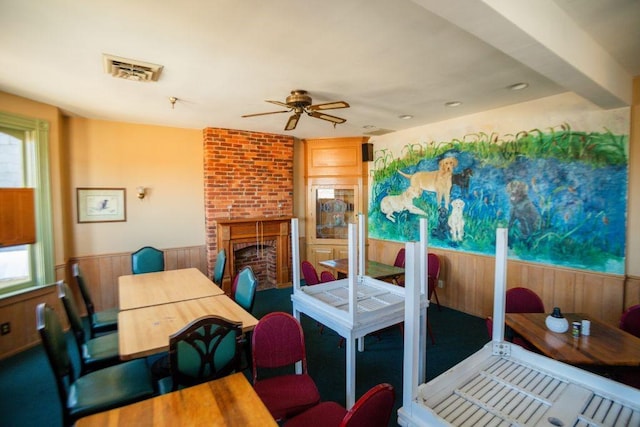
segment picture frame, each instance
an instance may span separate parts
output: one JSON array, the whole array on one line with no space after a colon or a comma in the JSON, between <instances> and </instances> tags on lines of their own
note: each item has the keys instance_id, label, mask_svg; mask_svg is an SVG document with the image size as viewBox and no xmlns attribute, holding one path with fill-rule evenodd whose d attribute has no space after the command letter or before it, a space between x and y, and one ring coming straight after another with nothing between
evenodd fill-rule
<instances>
[{"instance_id":1,"label":"picture frame","mask_svg":"<svg viewBox=\"0 0 640 427\"><path fill-rule=\"evenodd\" d=\"M126 188L77 188L77 223L84 223L111 222L122 222L126 221Z\"/></svg>"}]
</instances>

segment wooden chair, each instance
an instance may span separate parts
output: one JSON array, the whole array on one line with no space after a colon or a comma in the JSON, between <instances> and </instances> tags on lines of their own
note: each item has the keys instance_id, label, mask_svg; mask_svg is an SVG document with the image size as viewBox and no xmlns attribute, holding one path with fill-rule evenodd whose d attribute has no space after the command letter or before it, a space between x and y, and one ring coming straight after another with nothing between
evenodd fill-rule
<instances>
[{"instance_id":1,"label":"wooden chair","mask_svg":"<svg viewBox=\"0 0 640 427\"><path fill-rule=\"evenodd\" d=\"M214 267L212 281L218 286L222 289L222 285L226 264L226 251L223 249L219 250L216 258L216 262Z\"/></svg>"},{"instance_id":2,"label":"wooden chair","mask_svg":"<svg viewBox=\"0 0 640 427\"><path fill-rule=\"evenodd\" d=\"M153 272L164 271L165 267L164 262L164 255L163 251L157 249L149 246L145 246L131 254L132 268L132 274L139 274Z\"/></svg>"},{"instance_id":3,"label":"wooden chair","mask_svg":"<svg viewBox=\"0 0 640 427\"><path fill-rule=\"evenodd\" d=\"M158 387L161 394L215 379L231 374L239 370L239 349L243 323L229 320L218 316L210 315L192 321L180 330L169 337L169 356L170 376L159 380Z\"/></svg>"},{"instance_id":4,"label":"wooden chair","mask_svg":"<svg viewBox=\"0 0 640 427\"><path fill-rule=\"evenodd\" d=\"M81 376L91 371L120 363L119 350L118 333L111 333L103 335L87 340L83 322L78 312L74 297L66 283L62 280L57 282L58 295L66 312L75 340L78 350L81 367L80 372Z\"/></svg>"},{"instance_id":5,"label":"wooden chair","mask_svg":"<svg viewBox=\"0 0 640 427\"><path fill-rule=\"evenodd\" d=\"M256 392L275 419L280 420L288 418L314 406L320 402L320 395L313 379L308 375L306 353L303 330L299 322L290 314L282 312L272 312L260 319L252 334L253 385ZM295 374L294 367L297 362L301 362L302 368L302 374ZM273 370L279 371L276 375L265 373ZM282 372L286 367L291 373Z\"/></svg>"},{"instance_id":6,"label":"wooden chair","mask_svg":"<svg viewBox=\"0 0 640 427\"><path fill-rule=\"evenodd\" d=\"M292 418L283 425L286 427L306 427L310 426L337 427L386 427L389 423L395 400L395 392L392 385L384 383L375 386L368 391L348 410L335 402L323 402L304 412Z\"/></svg>"},{"instance_id":7,"label":"wooden chair","mask_svg":"<svg viewBox=\"0 0 640 427\"><path fill-rule=\"evenodd\" d=\"M62 408L63 426L71 426L79 418L146 399L152 397L154 391L151 377L144 359L130 361L91 372L79 378L75 376L73 364L67 349L67 342L59 319L53 309L45 303L41 303L36 308L36 323L48 360L53 371Z\"/></svg>"},{"instance_id":8,"label":"wooden chair","mask_svg":"<svg viewBox=\"0 0 640 427\"><path fill-rule=\"evenodd\" d=\"M119 310L117 308L101 311L95 311L95 307L88 286L85 281L77 262L72 265L72 274L79 289L85 305L88 317L90 328L90 338L94 338L96 334L113 331L117 330L118 323L117 318Z\"/></svg>"}]
</instances>

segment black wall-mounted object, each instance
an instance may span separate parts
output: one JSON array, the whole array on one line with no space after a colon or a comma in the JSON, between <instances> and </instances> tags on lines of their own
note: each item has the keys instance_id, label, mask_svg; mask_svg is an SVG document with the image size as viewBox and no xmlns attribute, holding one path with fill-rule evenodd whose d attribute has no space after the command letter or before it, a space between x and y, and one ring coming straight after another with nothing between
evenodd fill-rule
<instances>
[{"instance_id":1,"label":"black wall-mounted object","mask_svg":"<svg viewBox=\"0 0 640 427\"><path fill-rule=\"evenodd\" d=\"M362 161L365 162L373 161L374 160L373 145L372 143L363 143L362 146Z\"/></svg>"}]
</instances>

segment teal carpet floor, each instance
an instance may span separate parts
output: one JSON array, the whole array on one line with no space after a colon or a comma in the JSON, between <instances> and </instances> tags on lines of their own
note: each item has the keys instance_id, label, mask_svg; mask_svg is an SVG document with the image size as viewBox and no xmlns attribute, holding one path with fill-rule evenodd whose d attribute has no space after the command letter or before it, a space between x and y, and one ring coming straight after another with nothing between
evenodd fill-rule
<instances>
[{"instance_id":1,"label":"teal carpet floor","mask_svg":"<svg viewBox=\"0 0 640 427\"><path fill-rule=\"evenodd\" d=\"M61 411L55 383L43 347L39 345L0 362L0 426L61 426ZM443 307L440 311L433 304L428 311L428 318L431 323L436 343L427 342L427 380L437 376L481 348L489 340L483 319ZM402 405L402 379L403 341L399 327L392 327L374 336L366 336L365 351L357 354L356 369L356 399L377 383L386 382L392 384L396 392L396 403L389 426L396 426L396 410ZM316 382L323 400L331 400L344 404L346 383L345 347L338 348L339 336L327 327L320 335L320 329L314 320L303 316L302 323L305 334L309 372ZM258 319L272 311L293 312L290 297L292 289L266 290L257 293L254 314ZM71 354L75 357L77 352L68 333L68 344Z\"/></svg>"}]
</instances>

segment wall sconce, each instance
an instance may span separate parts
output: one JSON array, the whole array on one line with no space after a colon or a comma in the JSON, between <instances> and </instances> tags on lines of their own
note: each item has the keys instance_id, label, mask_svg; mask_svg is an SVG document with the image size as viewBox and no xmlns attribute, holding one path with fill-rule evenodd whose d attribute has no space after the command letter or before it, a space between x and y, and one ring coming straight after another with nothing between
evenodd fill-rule
<instances>
[{"instance_id":1,"label":"wall sconce","mask_svg":"<svg viewBox=\"0 0 640 427\"><path fill-rule=\"evenodd\" d=\"M140 186L136 188L137 193L137 197L142 200L143 199L144 199L146 195L146 191L145 187L141 186Z\"/></svg>"}]
</instances>

